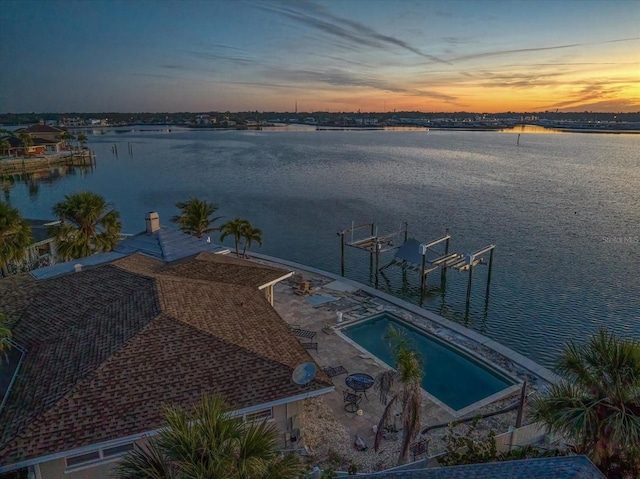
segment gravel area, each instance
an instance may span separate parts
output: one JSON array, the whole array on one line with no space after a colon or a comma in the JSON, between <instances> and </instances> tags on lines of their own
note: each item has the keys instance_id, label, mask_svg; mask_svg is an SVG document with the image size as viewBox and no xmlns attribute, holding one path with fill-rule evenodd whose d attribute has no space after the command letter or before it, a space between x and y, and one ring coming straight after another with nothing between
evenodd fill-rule
<instances>
[{"instance_id":1,"label":"gravel area","mask_svg":"<svg viewBox=\"0 0 640 479\"><path fill-rule=\"evenodd\" d=\"M367 444L368 448L363 451L358 451L354 446L355 437L351 437L345 425L338 421L333 412L325 403L322 398L312 398L305 400L303 416L304 430L304 438L310 454L308 458L311 466L319 466L322 470L331 468L337 471L347 471L350 465L355 465L358 472L370 472L382 470L395 465L397 459L400 441L390 441L384 440L379 452L375 452L372 444Z\"/></svg>"}]
</instances>

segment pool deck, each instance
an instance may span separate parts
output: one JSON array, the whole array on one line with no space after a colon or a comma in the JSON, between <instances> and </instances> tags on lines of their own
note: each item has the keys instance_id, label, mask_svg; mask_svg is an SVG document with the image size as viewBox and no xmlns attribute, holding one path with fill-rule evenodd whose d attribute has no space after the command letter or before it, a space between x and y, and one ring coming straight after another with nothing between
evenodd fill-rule
<instances>
[{"instance_id":1,"label":"pool deck","mask_svg":"<svg viewBox=\"0 0 640 479\"><path fill-rule=\"evenodd\" d=\"M296 275L274 287L274 307L287 323L317 333L313 341L319 345L317 350L309 351L319 366L343 366L349 373L362 372L374 377L388 367L340 333L340 328L358 320L384 312L390 312L471 353L513 377L519 384L461 411L454 411L428 394L423 392L422 415L422 427L454 421L463 417L496 410L517 400L521 382L526 379L531 390L558 380L555 374L518 353L478 333L400 299L357 282L304 265L252 253L252 260L295 271ZM323 436L322 426L315 424L305 430L311 435L316 434L322 437L304 437L312 447L312 453L319 456L331 450L350 449L349 461L359 464L360 470L374 468L382 462L394 462L400 441L383 441L381 456L362 452L354 452L351 446L356 435L360 436L371 449L374 441L373 426L378 423L384 408L371 388L360 404L362 415L344 411L343 391L347 389L344 374L332 378L336 392L322 396L322 400L331 411L334 419L347 430L351 444L332 444L333 438ZM504 432L515 423L515 411L484 420L480 430L492 429L498 433ZM441 451L444 446L430 433L431 441L429 455ZM305 414L304 421L313 423L318 412L312 410ZM309 282L310 292L300 295L298 289L302 282ZM447 431L443 429L434 435L442 438ZM342 313L342 322L338 324L338 312ZM303 342L309 342L304 338L298 338Z\"/></svg>"}]
</instances>

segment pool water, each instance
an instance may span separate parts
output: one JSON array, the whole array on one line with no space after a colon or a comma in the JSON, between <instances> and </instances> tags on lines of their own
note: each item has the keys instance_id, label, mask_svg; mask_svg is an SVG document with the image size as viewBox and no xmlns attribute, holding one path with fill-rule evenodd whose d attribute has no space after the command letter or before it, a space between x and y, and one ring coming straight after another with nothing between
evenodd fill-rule
<instances>
[{"instance_id":1,"label":"pool water","mask_svg":"<svg viewBox=\"0 0 640 479\"><path fill-rule=\"evenodd\" d=\"M388 343L384 337L390 325L404 333L410 344L421 356L425 373L422 382L423 389L452 409L458 411L506 388L515 384L512 380L482 364L470 356L427 333L419 330L391 314L385 313L373 317L365 321L346 328L342 331L345 335L375 356L389 365L395 367Z\"/></svg>"}]
</instances>

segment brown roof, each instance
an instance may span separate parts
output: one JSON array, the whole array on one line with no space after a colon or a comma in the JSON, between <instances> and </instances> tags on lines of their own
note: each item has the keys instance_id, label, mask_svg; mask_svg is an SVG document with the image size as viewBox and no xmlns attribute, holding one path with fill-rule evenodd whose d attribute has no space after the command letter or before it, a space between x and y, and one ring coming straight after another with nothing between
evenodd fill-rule
<instances>
[{"instance_id":1,"label":"brown roof","mask_svg":"<svg viewBox=\"0 0 640 479\"><path fill-rule=\"evenodd\" d=\"M33 133L31 134L40 133L63 133L64 130L56 127L52 127L48 125L42 124L36 124L28 127L19 129L14 132L19 133Z\"/></svg>"},{"instance_id":2,"label":"brown roof","mask_svg":"<svg viewBox=\"0 0 640 479\"><path fill-rule=\"evenodd\" d=\"M194 258L202 262L198 268L191 268L190 258L169 264L163 271L171 276L192 279L205 279L209 281L248 286L256 288L279 279L288 272L283 270L253 263L225 255L217 255L204 252L196 255Z\"/></svg>"},{"instance_id":3,"label":"brown roof","mask_svg":"<svg viewBox=\"0 0 640 479\"><path fill-rule=\"evenodd\" d=\"M304 392L290 380L296 365L312 360L258 288L251 272L264 279L282 277L287 272L230 258L220 261L209 254L201 254L166 267L162 261L136 254L111 263L39 282L24 276L0 280L0 309L9 317L15 340L29 351L0 415L0 464L9 464L160 428L162 408L167 404L190 404L206 393L220 393L237 409L284 399ZM331 387L331 383L321 372L309 387L310 391Z\"/></svg>"}]
</instances>

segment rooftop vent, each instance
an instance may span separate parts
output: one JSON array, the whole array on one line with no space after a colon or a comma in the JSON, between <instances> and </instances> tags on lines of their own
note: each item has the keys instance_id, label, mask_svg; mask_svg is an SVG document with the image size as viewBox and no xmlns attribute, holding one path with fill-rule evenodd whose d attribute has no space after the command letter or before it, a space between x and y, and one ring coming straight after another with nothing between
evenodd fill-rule
<instances>
[{"instance_id":1,"label":"rooftop vent","mask_svg":"<svg viewBox=\"0 0 640 479\"><path fill-rule=\"evenodd\" d=\"M82 264L79 263L74 265L74 271L76 272L80 272L82 269Z\"/></svg>"}]
</instances>

